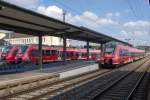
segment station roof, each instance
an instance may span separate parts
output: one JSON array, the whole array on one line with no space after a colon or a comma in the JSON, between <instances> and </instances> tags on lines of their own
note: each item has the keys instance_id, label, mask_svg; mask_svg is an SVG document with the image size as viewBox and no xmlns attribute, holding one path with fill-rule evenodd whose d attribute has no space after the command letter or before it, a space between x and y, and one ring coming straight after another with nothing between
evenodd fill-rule
<instances>
[{"instance_id":1,"label":"station roof","mask_svg":"<svg viewBox=\"0 0 150 100\"><path fill-rule=\"evenodd\" d=\"M124 42L109 36L103 34L92 30L84 27L80 27L67 23L63 22L47 16L37 13L33 11L22 8L4 1L0 0L0 29L8 30L11 31L18 32L31 35L37 35L35 36L42 35L46 35L62 37L64 35L66 35L67 38L72 39L84 41L88 41L96 43L105 43L111 41L115 41L130 45L128 43Z\"/></svg>"}]
</instances>

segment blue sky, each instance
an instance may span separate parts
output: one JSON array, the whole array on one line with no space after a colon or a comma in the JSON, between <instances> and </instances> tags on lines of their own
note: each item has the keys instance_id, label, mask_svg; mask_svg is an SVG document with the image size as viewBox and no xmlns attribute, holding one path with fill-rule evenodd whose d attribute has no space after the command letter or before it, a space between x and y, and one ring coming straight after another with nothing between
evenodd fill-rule
<instances>
[{"instance_id":1,"label":"blue sky","mask_svg":"<svg viewBox=\"0 0 150 100\"><path fill-rule=\"evenodd\" d=\"M67 13L66 16L66 22L76 25L80 26L84 26L100 32L107 35L115 37L121 40L125 41L125 39L131 39L129 42L135 45L150 45L150 38L149 40L150 34L150 7L148 4L148 0L5 0L7 1L23 7L29 9L33 10L39 13L44 14L48 16L53 17L57 19L62 20L62 12L64 9Z\"/></svg>"}]
</instances>

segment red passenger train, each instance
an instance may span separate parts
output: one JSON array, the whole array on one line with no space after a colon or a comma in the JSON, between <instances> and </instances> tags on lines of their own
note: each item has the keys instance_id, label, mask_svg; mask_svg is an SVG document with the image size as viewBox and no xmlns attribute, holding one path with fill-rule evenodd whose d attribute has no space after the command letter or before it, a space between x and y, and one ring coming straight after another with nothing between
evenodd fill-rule
<instances>
[{"instance_id":1,"label":"red passenger train","mask_svg":"<svg viewBox=\"0 0 150 100\"><path fill-rule=\"evenodd\" d=\"M38 45L23 45L25 46L20 46L20 47L15 58L16 62L34 62L38 60L39 56L39 54ZM62 61L63 59L63 48L61 47L56 47L42 46L42 58L43 62L49 62L58 61ZM69 48L68 48L66 50L66 60L74 60L85 59L87 58L86 49ZM98 58L100 54L100 50L90 50L89 53L89 58L92 59L96 59L94 60L98 59Z\"/></svg>"},{"instance_id":2,"label":"red passenger train","mask_svg":"<svg viewBox=\"0 0 150 100\"><path fill-rule=\"evenodd\" d=\"M145 53L145 51L143 50L138 49L130 46L128 46L121 44L115 44L109 43L107 44L106 44L101 54L100 60L99 62L100 66L105 67L116 66L121 65L125 63L132 62L139 59L144 57Z\"/></svg>"}]
</instances>

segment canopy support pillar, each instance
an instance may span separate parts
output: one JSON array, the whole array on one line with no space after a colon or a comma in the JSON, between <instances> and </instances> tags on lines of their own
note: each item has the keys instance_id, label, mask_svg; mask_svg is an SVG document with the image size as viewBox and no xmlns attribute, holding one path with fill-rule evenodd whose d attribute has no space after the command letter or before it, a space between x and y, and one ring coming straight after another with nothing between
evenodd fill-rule
<instances>
[{"instance_id":1,"label":"canopy support pillar","mask_svg":"<svg viewBox=\"0 0 150 100\"><path fill-rule=\"evenodd\" d=\"M87 47L86 45L87 49L87 60L89 60L89 41L87 40L86 44L87 42Z\"/></svg>"},{"instance_id":2,"label":"canopy support pillar","mask_svg":"<svg viewBox=\"0 0 150 100\"><path fill-rule=\"evenodd\" d=\"M63 37L63 61L66 62L66 55L67 57L66 52L66 44L67 44L66 40L66 36L64 34Z\"/></svg>"},{"instance_id":3,"label":"canopy support pillar","mask_svg":"<svg viewBox=\"0 0 150 100\"><path fill-rule=\"evenodd\" d=\"M39 55L39 67L41 71L43 67L42 54L42 35L40 35L38 36L39 40L38 43L39 41L38 45Z\"/></svg>"},{"instance_id":4,"label":"canopy support pillar","mask_svg":"<svg viewBox=\"0 0 150 100\"><path fill-rule=\"evenodd\" d=\"M104 43L101 43L101 48L100 46L101 52L101 56L103 56L104 52Z\"/></svg>"}]
</instances>

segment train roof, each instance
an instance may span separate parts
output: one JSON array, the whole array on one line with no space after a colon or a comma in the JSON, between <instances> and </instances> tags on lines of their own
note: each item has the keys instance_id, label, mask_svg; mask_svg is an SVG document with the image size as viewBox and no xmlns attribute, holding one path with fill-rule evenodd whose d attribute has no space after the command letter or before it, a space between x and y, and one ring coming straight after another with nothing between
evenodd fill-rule
<instances>
[{"instance_id":1,"label":"train roof","mask_svg":"<svg viewBox=\"0 0 150 100\"><path fill-rule=\"evenodd\" d=\"M142 50L131 46L123 45L120 44L116 46L118 46L118 47L127 49L131 52L145 52L145 50Z\"/></svg>"}]
</instances>

